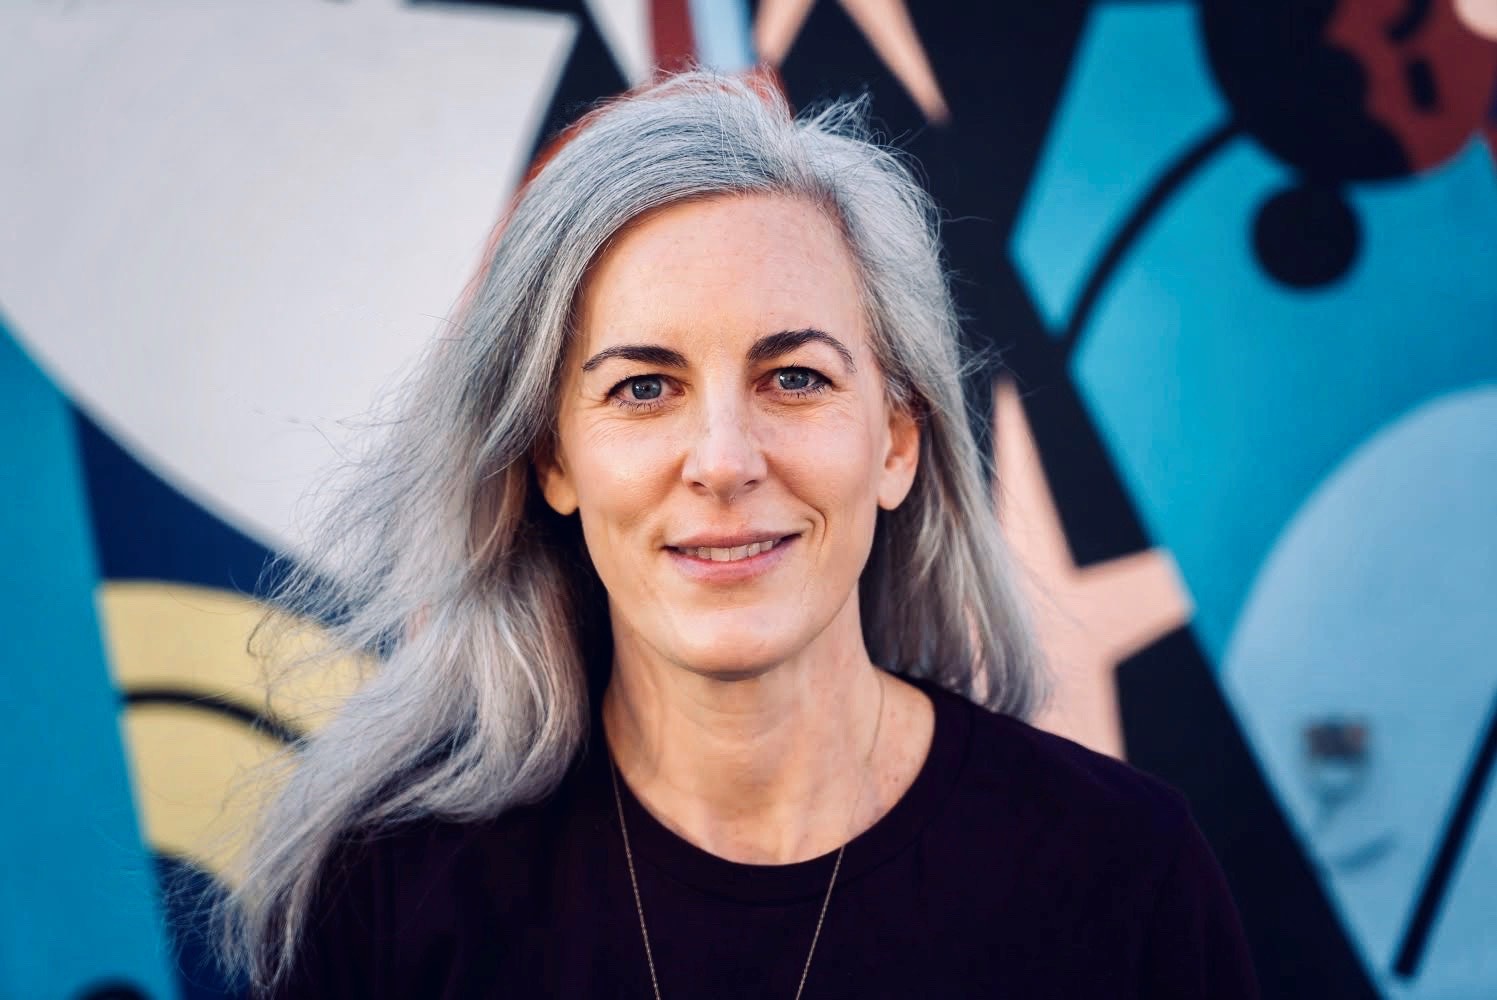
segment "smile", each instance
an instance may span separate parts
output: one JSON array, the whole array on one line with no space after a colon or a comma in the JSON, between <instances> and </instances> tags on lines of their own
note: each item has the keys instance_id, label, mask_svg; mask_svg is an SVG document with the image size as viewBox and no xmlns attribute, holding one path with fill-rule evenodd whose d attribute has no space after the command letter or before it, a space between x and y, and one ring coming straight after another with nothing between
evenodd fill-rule
<instances>
[{"instance_id":1,"label":"smile","mask_svg":"<svg viewBox=\"0 0 1497 1000\"><path fill-rule=\"evenodd\" d=\"M728 548L705 547L677 548L673 551L699 559L717 562L736 562L768 551L776 546L782 539L770 539L764 541Z\"/></svg>"},{"instance_id":2,"label":"smile","mask_svg":"<svg viewBox=\"0 0 1497 1000\"><path fill-rule=\"evenodd\" d=\"M794 548L793 544L799 537L798 533L777 537L761 538L738 545L720 546L667 546L665 550L670 560L684 576L698 583L716 586L745 583L770 572L786 558L785 553Z\"/></svg>"}]
</instances>

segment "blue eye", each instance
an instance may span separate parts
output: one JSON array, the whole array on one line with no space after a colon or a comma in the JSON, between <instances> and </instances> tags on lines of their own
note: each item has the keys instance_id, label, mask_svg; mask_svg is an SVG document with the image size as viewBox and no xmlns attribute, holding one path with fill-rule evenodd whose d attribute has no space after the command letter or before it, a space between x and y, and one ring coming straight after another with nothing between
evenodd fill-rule
<instances>
[{"instance_id":1,"label":"blue eye","mask_svg":"<svg viewBox=\"0 0 1497 1000\"><path fill-rule=\"evenodd\" d=\"M779 370L774 377L776 387L782 391L798 395L802 395L822 390L828 385L828 381L816 371L806 368L792 367Z\"/></svg>"},{"instance_id":2,"label":"blue eye","mask_svg":"<svg viewBox=\"0 0 1497 1000\"><path fill-rule=\"evenodd\" d=\"M630 397L637 401L649 401L659 398L663 391L663 386L660 378L655 376L648 376L630 380L628 384Z\"/></svg>"},{"instance_id":3,"label":"blue eye","mask_svg":"<svg viewBox=\"0 0 1497 1000\"><path fill-rule=\"evenodd\" d=\"M668 392L668 376L651 374L629 377L618 382L607 392L607 400L614 405L627 409L644 412L666 405L671 401Z\"/></svg>"}]
</instances>

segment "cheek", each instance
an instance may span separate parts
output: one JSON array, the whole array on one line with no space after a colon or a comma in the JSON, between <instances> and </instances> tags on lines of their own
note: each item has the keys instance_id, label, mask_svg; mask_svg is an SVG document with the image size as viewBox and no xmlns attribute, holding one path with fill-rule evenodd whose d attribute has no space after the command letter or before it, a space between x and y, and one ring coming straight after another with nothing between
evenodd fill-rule
<instances>
[{"instance_id":1,"label":"cheek","mask_svg":"<svg viewBox=\"0 0 1497 1000\"><path fill-rule=\"evenodd\" d=\"M579 434L570 450L571 468L585 537L596 562L607 558L613 541L641 526L659 506L664 491L669 489L672 445L665 434L638 433L636 428L602 423Z\"/></svg>"},{"instance_id":2,"label":"cheek","mask_svg":"<svg viewBox=\"0 0 1497 1000\"><path fill-rule=\"evenodd\" d=\"M873 517L878 481L877 440L868 421L849 406L848 411L826 414L823 419L787 424L777 429L769 450L777 459L775 465L794 494L819 512L830 523Z\"/></svg>"}]
</instances>

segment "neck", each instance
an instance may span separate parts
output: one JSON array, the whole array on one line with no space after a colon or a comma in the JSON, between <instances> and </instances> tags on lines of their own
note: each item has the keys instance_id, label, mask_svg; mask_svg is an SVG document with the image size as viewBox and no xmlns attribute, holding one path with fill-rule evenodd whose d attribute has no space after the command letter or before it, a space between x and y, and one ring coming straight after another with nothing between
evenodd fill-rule
<instances>
[{"instance_id":1,"label":"neck","mask_svg":"<svg viewBox=\"0 0 1497 1000\"><path fill-rule=\"evenodd\" d=\"M728 679L691 671L656 657L620 652L602 707L607 742L623 780L655 817L683 838L720 857L747 863L783 864L815 857L836 849L879 816L877 783L869 775L879 761L869 752L890 735L881 725L888 676L870 662L860 640L853 655L802 657Z\"/></svg>"}]
</instances>

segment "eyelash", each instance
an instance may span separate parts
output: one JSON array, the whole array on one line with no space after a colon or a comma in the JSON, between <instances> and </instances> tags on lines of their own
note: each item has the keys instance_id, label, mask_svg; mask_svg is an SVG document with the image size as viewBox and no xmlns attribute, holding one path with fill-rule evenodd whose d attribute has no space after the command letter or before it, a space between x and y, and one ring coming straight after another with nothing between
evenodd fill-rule
<instances>
[{"instance_id":1,"label":"eyelash","mask_svg":"<svg viewBox=\"0 0 1497 1000\"><path fill-rule=\"evenodd\" d=\"M627 399L619 395L620 391L635 382L651 379L665 381L668 377L663 375L645 374L628 377L615 384L608 392L608 398L613 404L629 410L640 411L650 411L663 405L667 400L636 401ZM814 369L802 366L792 366L776 369L770 373L772 378L788 372L803 372L809 374L816 380L816 384L800 390L777 390L793 397L807 397L824 391L831 386L830 380Z\"/></svg>"}]
</instances>

